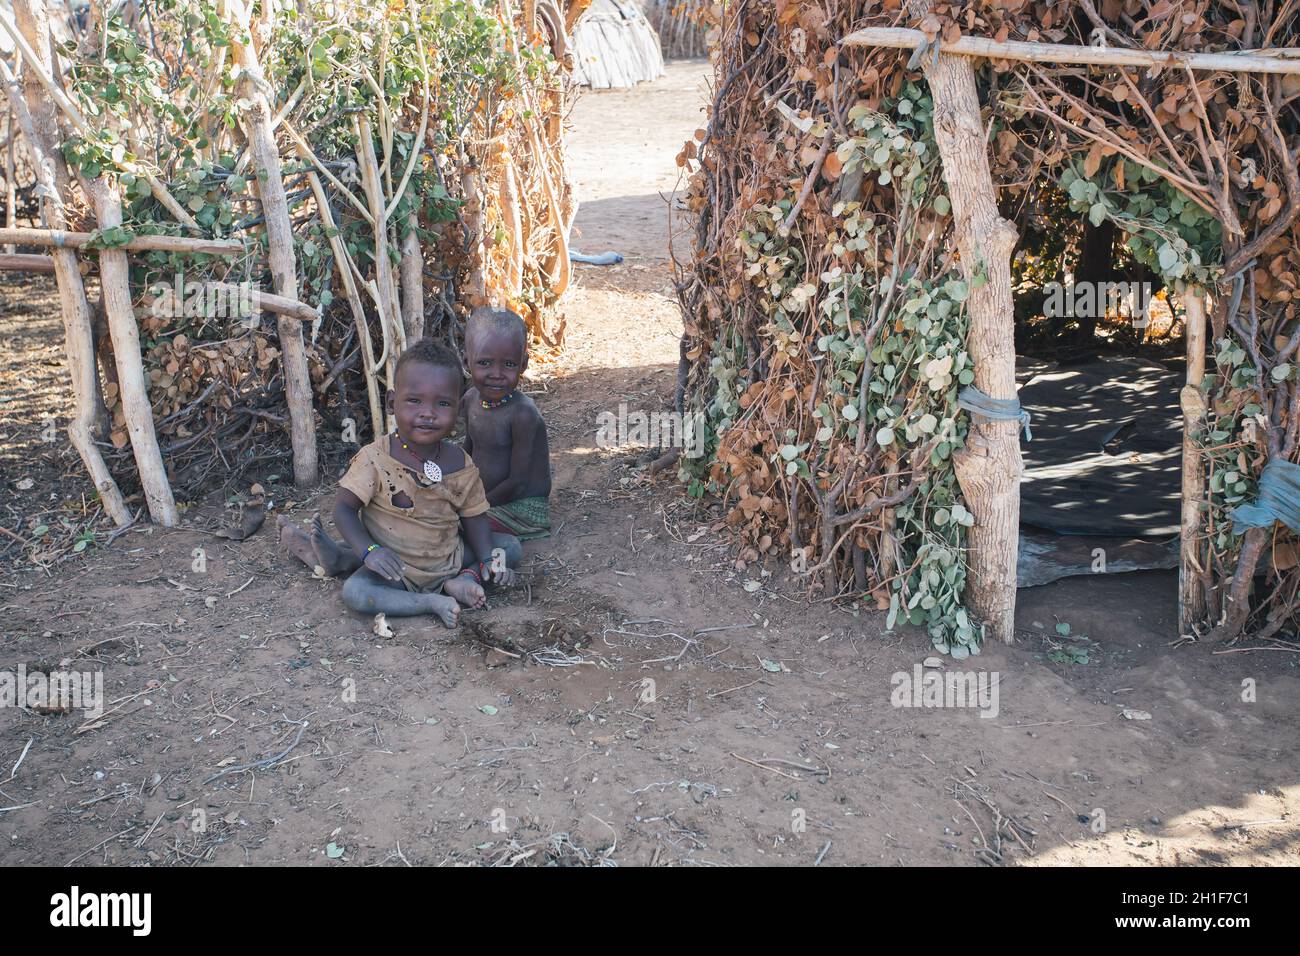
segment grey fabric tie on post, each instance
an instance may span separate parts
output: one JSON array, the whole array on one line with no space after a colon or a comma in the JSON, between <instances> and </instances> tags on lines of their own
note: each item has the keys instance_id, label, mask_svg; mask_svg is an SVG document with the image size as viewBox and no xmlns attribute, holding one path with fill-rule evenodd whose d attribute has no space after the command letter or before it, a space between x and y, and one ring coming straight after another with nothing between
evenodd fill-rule
<instances>
[{"instance_id":1,"label":"grey fabric tie on post","mask_svg":"<svg viewBox=\"0 0 1300 956\"><path fill-rule=\"evenodd\" d=\"M958 396L958 406L990 420L1001 421L1018 421L1023 428L1026 442L1033 439L1030 427L1031 417L1029 412L1022 408L1018 399L1005 400L992 398L972 384L962 389Z\"/></svg>"},{"instance_id":2,"label":"grey fabric tie on post","mask_svg":"<svg viewBox=\"0 0 1300 956\"><path fill-rule=\"evenodd\" d=\"M1270 527L1275 521L1280 521L1293 531L1300 533L1300 465L1277 459L1267 462L1260 477L1257 500L1252 504L1240 505L1231 511L1234 533L1241 534L1252 528Z\"/></svg>"}]
</instances>

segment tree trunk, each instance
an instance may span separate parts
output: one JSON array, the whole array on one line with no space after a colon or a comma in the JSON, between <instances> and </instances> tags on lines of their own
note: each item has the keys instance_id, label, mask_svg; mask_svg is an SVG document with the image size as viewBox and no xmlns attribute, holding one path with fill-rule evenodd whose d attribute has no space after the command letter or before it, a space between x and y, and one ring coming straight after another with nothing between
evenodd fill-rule
<instances>
[{"instance_id":1,"label":"tree trunk","mask_svg":"<svg viewBox=\"0 0 1300 956\"><path fill-rule=\"evenodd\" d=\"M1014 225L999 216L989 163L972 58L940 53L937 62L927 55L925 73L933 95L935 134L952 205L956 241L963 273L972 290L966 303L971 321L968 344L975 368L975 386L994 399L1016 399L1013 303L1009 260L1018 238ZM1019 447L1019 422L989 421L973 416L965 448L953 458L956 474L968 507L976 519L969 533L967 604L986 622L987 636L1008 643L1013 642L1019 515L1019 483L1024 469ZM985 275L987 280L979 289L973 288L976 275ZM925 11L927 4L913 0L912 7Z\"/></svg>"},{"instance_id":2,"label":"tree trunk","mask_svg":"<svg viewBox=\"0 0 1300 956\"><path fill-rule=\"evenodd\" d=\"M93 438L97 426L96 397L102 403L96 371L91 314L75 252L69 249L56 249L53 256L65 331L66 359L70 373L75 411L68 427L69 439L77 450L95 486L106 512L119 527L132 523L132 516ZM14 113L21 123L38 184L44 194L40 204L46 228L64 229L68 226L63 200L70 190L70 177L62 156L56 110L38 79L28 69L22 97L10 83L12 76L4 66L4 78L13 100ZM45 66L49 66L49 22L43 0L15 0L14 9L16 24Z\"/></svg>"},{"instance_id":3,"label":"tree trunk","mask_svg":"<svg viewBox=\"0 0 1300 956\"><path fill-rule=\"evenodd\" d=\"M423 338L425 321L423 294L423 257L417 232L418 218L414 212L409 215L407 222L408 233L401 243L400 281L402 310L407 341L412 344Z\"/></svg>"},{"instance_id":4,"label":"tree trunk","mask_svg":"<svg viewBox=\"0 0 1300 956\"><path fill-rule=\"evenodd\" d=\"M1206 316L1204 295L1192 293L1184 296L1187 365L1186 382L1180 396L1184 419L1183 435L1179 611L1180 635L1191 634L1194 625L1202 622L1206 615L1205 582L1209 554L1200 539L1201 517L1205 501L1205 477L1196 437L1205 425L1206 403L1200 388L1204 378L1206 351Z\"/></svg>"},{"instance_id":5,"label":"tree trunk","mask_svg":"<svg viewBox=\"0 0 1300 956\"><path fill-rule=\"evenodd\" d=\"M250 104L240 117L248 144L258 195L265 219L270 265L275 294L294 300L299 299L292 229L284 188L280 161L272 127L272 112L263 90L266 84L256 51L252 45L239 42L239 30L251 30L249 0L225 0L237 28L232 44L235 60L241 70L238 85L241 97ZM292 439L295 485L308 488L318 482L318 464L312 390L301 321L280 315L277 321Z\"/></svg>"}]
</instances>

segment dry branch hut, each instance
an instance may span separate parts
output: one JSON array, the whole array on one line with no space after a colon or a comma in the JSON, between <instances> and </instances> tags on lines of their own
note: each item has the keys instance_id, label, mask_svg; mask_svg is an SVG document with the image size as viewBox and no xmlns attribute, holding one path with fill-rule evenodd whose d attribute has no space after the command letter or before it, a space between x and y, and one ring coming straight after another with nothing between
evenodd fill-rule
<instances>
[{"instance_id":1,"label":"dry branch hut","mask_svg":"<svg viewBox=\"0 0 1300 956\"><path fill-rule=\"evenodd\" d=\"M230 489L246 471L277 472L307 487L386 427L381 399L402 348L424 335L459 344L468 309L485 303L508 305L526 317L537 349L558 348L564 332L558 301L569 281L568 237L575 206L562 155L561 126L570 81L563 61L568 32L585 3L444 0L374 5L347 0L173 0L91 4L74 17L48 0L15 0L0 13L9 143L19 142L24 163L6 179L41 197L40 206L9 203L0 268L56 275L76 406L69 433L109 516L122 525L141 515L167 525L178 521L177 502L219 485Z\"/></svg>"},{"instance_id":2,"label":"dry branch hut","mask_svg":"<svg viewBox=\"0 0 1300 956\"><path fill-rule=\"evenodd\" d=\"M936 645L964 657L986 636L1012 639L1021 515L1067 514L1071 530L1094 531L1109 488L1116 534L1177 536L1183 633L1231 639L1249 626L1268 634L1293 624L1300 573L1296 549L1300 398L1296 378L1300 260L1300 7L1295 0L993 0L965 3L740 0L717 9L716 88L707 135L680 156L691 171L689 203L699 215L693 256L682 257L680 291L686 317L681 402L708 420L711 455L683 475L695 492L722 495L749 551L786 555L821 596L864 596L896 619L927 626ZM1137 313L1119 297L1059 311L1054 286L1096 286L1131 282L1154 295Z\"/></svg>"}]
</instances>

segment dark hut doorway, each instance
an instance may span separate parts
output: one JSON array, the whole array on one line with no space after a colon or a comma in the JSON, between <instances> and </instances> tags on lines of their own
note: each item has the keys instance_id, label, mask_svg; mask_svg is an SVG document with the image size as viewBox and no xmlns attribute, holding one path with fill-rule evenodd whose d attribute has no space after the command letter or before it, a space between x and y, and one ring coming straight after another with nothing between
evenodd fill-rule
<instances>
[{"instance_id":1,"label":"dark hut doorway","mask_svg":"<svg viewBox=\"0 0 1300 956\"><path fill-rule=\"evenodd\" d=\"M1125 247L1125 234L1108 221L1095 224L1069 213L1051 187L1044 187L1021 222L1021 240L1012 265L1016 294L1017 382L1022 406L1032 412L1032 439L1021 444L1025 467L1021 490L1021 523L1017 586L1036 586L1071 575L1177 568L1179 559L1183 419L1178 396L1186 377L1185 322L1181 306L1153 271L1138 263Z\"/></svg>"}]
</instances>

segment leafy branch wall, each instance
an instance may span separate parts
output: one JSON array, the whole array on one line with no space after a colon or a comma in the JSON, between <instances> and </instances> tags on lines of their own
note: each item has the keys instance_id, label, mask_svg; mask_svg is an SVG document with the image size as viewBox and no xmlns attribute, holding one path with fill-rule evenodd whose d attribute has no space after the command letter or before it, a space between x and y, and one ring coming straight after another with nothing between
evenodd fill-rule
<instances>
[{"instance_id":1,"label":"leafy branch wall","mask_svg":"<svg viewBox=\"0 0 1300 956\"><path fill-rule=\"evenodd\" d=\"M911 5L827 0L738 1L714 7L716 87L708 127L679 157L690 173L688 203L699 215L693 258L678 265L686 324L683 402L709 421L710 455L682 472L693 493L721 495L751 560L768 551L807 571L810 592L826 597L864 597L896 618L927 626L936 644L960 657L977 649L981 624L963 609L966 530L979 517L955 480L953 461L964 447L968 417L956 397L972 376L966 298L985 278L984 263L959 271L959 232L935 157L932 96L921 75L920 53L840 43L862 27L918 27L932 44L975 35L993 40L1192 52L1295 47L1300 37L1297 3L1190 0L999 0ZM1067 217L1113 223L1132 255L1177 294L1212 293L1210 370L1198 390L1210 412L1193 436L1193 462L1206 480L1192 547L1205 603L1197 627L1218 637L1237 637L1251 619L1270 633L1292 619L1300 577L1294 534L1283 523L1238 534L1228 510L1254 498L1265 463L1296 460L1300 410L1293 360L1300 332L1295 296L1300 257L1296 219L1300 211L1300 81L1291 73L1090 66L1001 59L986 53L977 77L1001 213L1024 237L1045 196ZM1255 571L1267 571L1270 585L1251 597Z\"/></svg>"}]
</instances>

